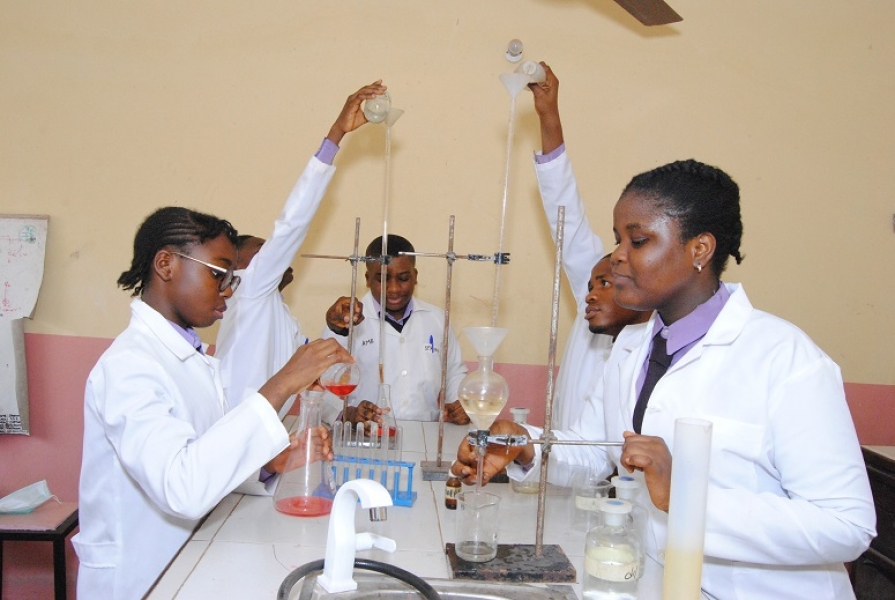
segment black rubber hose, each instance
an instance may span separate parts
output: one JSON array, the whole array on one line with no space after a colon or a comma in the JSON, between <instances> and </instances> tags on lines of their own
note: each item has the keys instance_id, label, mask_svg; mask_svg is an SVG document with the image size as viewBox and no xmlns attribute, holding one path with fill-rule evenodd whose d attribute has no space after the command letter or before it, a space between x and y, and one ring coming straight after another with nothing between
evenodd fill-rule
<instances>
[{"instance_id":1,"label":"black rubber hose","mask_svg":"<svg viewBox=\"0 0 895 600\"><path fill-rule=\"evenodd\" d=\"M428 600L441 600L439 593L429 584L419 577L399 567L378 561L363 559L355 559L354 568L381 573L403 581L420 592ZM320 559L301 566L290 573L282 582L277 595L277 600L288 600L289 594L296 583L307 575L317 571L322 571L324 567L324 560Z\"/></svg>"},{"instance_id":2,"label":"black rubber hose","mask_svg":"<svg viewBox=\"0 0 895 600\"><path fill-rule=\"evenodd\" d=\"M277 595L277 600L288 600L289 593L297 582L306 576L317 571L321 571L324 566L324 560L320 559L305 564L292 571L282 582Z\"/></svg>"}]
</instances>

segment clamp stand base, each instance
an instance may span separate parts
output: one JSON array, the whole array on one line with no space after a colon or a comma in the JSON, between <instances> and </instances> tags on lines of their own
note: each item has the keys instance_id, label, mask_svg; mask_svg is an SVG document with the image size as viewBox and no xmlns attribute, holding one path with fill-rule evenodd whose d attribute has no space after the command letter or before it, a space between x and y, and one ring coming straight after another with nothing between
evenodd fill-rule
<instances>
[{"instance_id":1,"label":"clamp stand base","mask_svg":"<svg viewBox=\"0 0 895 600\"><path fill-rule=\"evenodd\" d=\"M437 461L420 461L420 467L422 474L422 479L425 481L446 481L450 476L449 471L452 461L448 461L442 460L440 466Z\"/></svg>"},{"instance_id":2,"label":"clamp stand base","mask_svg":"<svg viewBox=\"0 0 895 600\"><path fill-rule=\"evenodd\" d=\"M497 581L534 582L567 582L574 583L576 579L576 570L560 547L556 545L542 545L543 555L539 557L535 555L535 545L529 544L498 545L497 556L491 561L479 563L467 561L457 556L454 543L447 543L445 550L448 557L452 573L452 578Z\"/></svg>"}]
</instances>

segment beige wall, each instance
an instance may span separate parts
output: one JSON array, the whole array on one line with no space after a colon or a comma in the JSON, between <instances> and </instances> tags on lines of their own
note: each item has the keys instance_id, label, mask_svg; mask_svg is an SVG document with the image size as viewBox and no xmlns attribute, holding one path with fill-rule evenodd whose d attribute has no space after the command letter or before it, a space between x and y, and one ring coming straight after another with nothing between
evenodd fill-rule
<instances>
[{"instance_id":1,"label":"beige wall","mask_svg":"<svg viewBox=\"0 0 895 600\"><path fill-rule=\"evenodd\" d=\"M486 253L497 250L510 102L496 76L513 68L502 55L511 37L523 39L527 58L550 62L562 80L561 104L569 148L595 228L611 243L611 210L620 190L633 174L674 159L692 157L721 166L741 184L745 222L744 265L730 268L726 279L745 282L754 303L803 327L842 367L847 381L895 385L890 341L895 338L895 239L890 179L895 159L893 129L895 98L894 3L865 0L712 2L672 0L686 20L674 26L644 30L610 0L456 0L449 2L343 1L261 2L0 2L0 212L51 215L45 282L29 332L113 338L127 323L127 296L114 283L129 262L134 229L158 205L184 205L224 216L244 231L266 236L286 195L351 91L381 76L405 114L392 131L390 231L408 235L422 251L441 252L446 246L448 215L456 214L456 251ZM546 363L553 253L529 161L540 140L527 91L517 105L505 247L513 256L502 277L500 324L512 329L497 358L504 363ZM362 245L380 232L384 191L384 128L369 126L347 137L336 162L339 169L303 252L348 253L356 215L362 217ZM343 263L297 260L297 278L286 297L308 333L319 332L325 307L350 286L350 269ZM460 261L454 269L454 325L489 324L494 268ZM421 297L442 303L445 269L439 260L421 262ZM567 331L574 310L566 287L560 331ZM464 358L474 358L464 340Z\"/></svg>"}]
</instances>

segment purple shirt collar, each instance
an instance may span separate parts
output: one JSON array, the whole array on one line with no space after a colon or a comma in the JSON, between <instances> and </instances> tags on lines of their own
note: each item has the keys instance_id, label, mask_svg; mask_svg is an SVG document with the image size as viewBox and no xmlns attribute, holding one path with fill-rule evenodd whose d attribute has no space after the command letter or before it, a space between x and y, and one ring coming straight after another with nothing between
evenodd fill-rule
<instances>
[{"instance_id":1,"label":"purple shirt collar","mask_svg":"<svg viewBox=\"0 0 895 600\"><path fill-rule=\"evenodd\" d=\"M689 348L705 335L720 313L730 296L729 292L724 284L720 282L718 291L688 314L671 325L667 327L658 313L654 322L653 337L660 332L667 342L667 352L673 356L673 362L685 353L680 350Z\"/></svg>"},{"instance_id":2,"label":"purple shirt collar","mask_svg":"<svg viewBox=\"0 0 895 600\"><path fill-rule=\"evenodd\" d=\"M197 333L193 328L184 328L171 321L168 321L175 330L190 344L201 353L204 353L202 347L201 339Z\"/></svg>"},{"instance_id":3,"label":"purple shirt collar","mask_svg":"<svg viewBox=\"0 0 895 600\"><path fill-rule=\"evenodd\" d=\"M651 338L660 332L666 340L666 350L672 357L670 365L675 364L705 335L720 313L731 294L721 281L718 291L705 302L698 306L690 313L670 326L666 326L657 312ZM636 390L638 397L643 387L648 367L648 355L641 368L636 384Z\"/></svg>"}]
</instances>

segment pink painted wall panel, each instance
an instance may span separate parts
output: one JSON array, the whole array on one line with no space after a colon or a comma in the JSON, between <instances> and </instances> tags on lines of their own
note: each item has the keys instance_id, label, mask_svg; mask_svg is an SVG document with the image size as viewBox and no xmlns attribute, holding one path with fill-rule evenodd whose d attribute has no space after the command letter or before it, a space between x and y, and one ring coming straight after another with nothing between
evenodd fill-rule
<instances>
[{"instance_id":1,"label":"pink painted wall panel","mask_svg":"<svg viewBox=\"0 0 895 600\"><path fill-rule=\"evenodd\" d=\"M90 371L102 353L111 343L109 339L32 334L27 334L25 346L28 377L31 436L0 435L0 453L5 464L9 460L12 464L11 471L0 480L0 493L5 493L45 478L51 491L64 501L76 501L81 453L83 426L83 398L85 382Z\"/></svg>"},{"instance_id":2,"label":"pink painted wall panel","mask_svg":"<svg viewBox=\"0 0 895 600\"><path fill-rule=\"evenodd\" d=\"M26 339L32 436L0 436L0 456L2 460L2 476L0 480L0 495L41 479L47 479L50 489L64 501L76 501L81 450L83 419L83 390L87 375L101 354L112 341L107 339L35 334L27 334ZM846 383L846 392L861 444L895 445L895 390L895 386L854 383ZM524 406L531 409L529 421L542 426L547 382L547 369L541 365L497 364L495 368L510 382L511 396L500 418L509 418L509 407ZM467 362L470 370L477 368L476 362Z\"/></svg>"}]
</instances>

